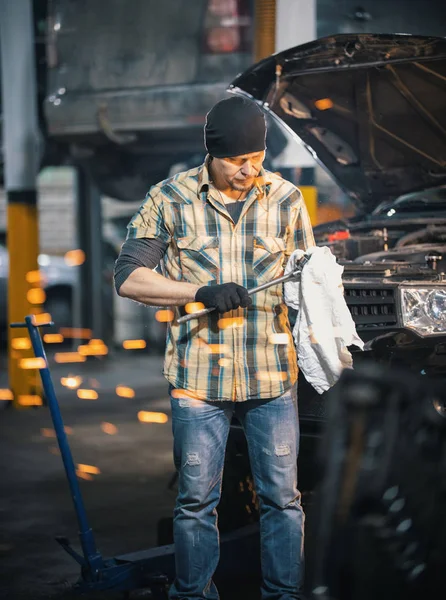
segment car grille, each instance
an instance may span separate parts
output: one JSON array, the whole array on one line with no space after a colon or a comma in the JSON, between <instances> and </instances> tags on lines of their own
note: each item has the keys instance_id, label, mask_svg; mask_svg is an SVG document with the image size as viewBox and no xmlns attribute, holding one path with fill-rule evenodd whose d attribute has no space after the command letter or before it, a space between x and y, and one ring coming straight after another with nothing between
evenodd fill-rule
<instances>
[{"instance_id":1,"label":"car grille","mask_svg":"<svg viewBox=\"0 0 446 600\"><path fill-rule=\"evenodd\" d=\"M345 286L345 299L354 321L358 330L377 327L389 327L397 325L396 302L395 296L396 288L383 287L381 288L377 287Z\"/></svg>"}]
</instances>

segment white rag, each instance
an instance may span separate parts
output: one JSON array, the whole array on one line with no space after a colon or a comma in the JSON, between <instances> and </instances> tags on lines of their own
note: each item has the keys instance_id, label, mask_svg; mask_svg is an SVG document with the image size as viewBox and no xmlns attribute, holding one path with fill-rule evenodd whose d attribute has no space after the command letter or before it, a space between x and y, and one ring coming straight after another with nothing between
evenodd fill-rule
<instances>
[{"instance_id":1,"label":"white rag","mask_svg":"<svg viewBox=\"0 0 446 600\"><path fill-rule=\"evenodd\" d=\"M298 365L308 382L321 394L335 384L344 368L352 368L353 364L352 357L347 347L353 344L363 350L364 344L357 334L354 322L344 298L342 279L343 267L336 262L336 258L328 247L314 247L307 248L305 254L311 256L303 268L299 279L284 283L284 298L287 305L297 310L298 314L293 330L298 359ZM298 262L304 255L304 251L296 250L291 255L285 269L285 274L295 270Z\"/></svg>"}]
</instances>

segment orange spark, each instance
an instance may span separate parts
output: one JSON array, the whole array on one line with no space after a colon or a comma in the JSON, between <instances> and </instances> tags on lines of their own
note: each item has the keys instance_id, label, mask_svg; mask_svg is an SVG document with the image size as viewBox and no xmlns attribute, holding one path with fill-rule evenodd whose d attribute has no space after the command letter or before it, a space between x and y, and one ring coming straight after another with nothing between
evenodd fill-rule
<instances>
[{"instance_id":1,"label":"orange spark","mask_svg":"<svg viewBox=\"0 0 446 600\"><path fill-rule=\"evenodd\" d=\"M114 435L117 434L118 430L116 426L111 423L106 422L102 422L104 423L101 423L101 428L104 433L106 433L110 435Z\"/></svg>"},{"instance_id":2,"label":"orange spark","mask_svg":"<svg viewBox=\"0 0 446 600\"><path fill-rule=\"evenodd\" d=\"M322 111L330 109L333 107L333 102L331 99L327 98L323 98L316 101L315 100L315 105L318 110Z\"/></svg>"},{"instance_id":3,"label":"orange spark","mask_svg":"<svg viewBox=\"0 0 446 600\"><path fill-rule=\"evenodd\" d=\"M24 358L19 361L19 368L24 369L40 369L44 368L48 365L47 364L44 358L40 357L35 357L31 358Z\"/></svg>"},{"instance_id":4,"label":"orange spark","mask_svg":"<svg viewBox=\"0 0 446 600\"><path fill-rule=\"evenodd\" d=\"M185 305L185 311L190 314L198 312L204 309L205 307L204 303L198 302L190 302Z\"/></svg>"},{"instance_id":5,"label":"orange spark","mask_svg":"<svg viewBox=\"0 0 446 600\"><path fill-rule=\"evenodd\" d=\"M77 477L78 477L85 480L92 481L93 479L93 478L90 474L82 472L83 471L76 470L76 473Z\"/></svg>"},{"instance_id":6,"label":"orange spark","mask_svg":"<svg viewBox=\"0 0 446 600\"><path fill-rule=\"evenodd\" d=\"M108 354L108 349L102 340L98 339L92 339L86 344L78 346L79 353L83 356L100 356Z\"/></svg>"},{"instance_id":7,"label":"orange spark","mask_svg":"<svg viewBox=\"0 0 446 600\"><path fill-rule=\"evenodd\" d=\"M81 355L77 352L58 352L54 354L54 358L55 362L60 363L64 363L85 362L87 357Z\"/></svg>"},{"instance_id":8,"label":"orange spark","mask_svg":"<svg viewBox=\"0 0 446 600\"><path fill-rule=\"evenodd\" d=\"M146 348L146 341L142 339L136 339L132 340L124 340L122 345L124 349L142 349Z\"/></svg>"},{"instance_id":9,"label":"orange spark","mask_svg":"<svg viewBox=\"0 0 446 600\"><path fill-rule=\"evenodd\" d=\"M260 381L286 381L287 377L287 373L285 372L276 372L260 371L256 373L256 378Z\"/></svg>"},{"instance_id":10,"label":"orange spark","mask_svg":"<svg viewBox=\"0 0 446 600\"><path fill-rule=\"evenodd\" d=\"M79 472L91 474L96 474L94 475L100 474L100 469L97 467L92 465L82 464L77 464L77 469Z\"/></svg>"},{"instance_id":11,"label":"orange spark","mask_svg":"<svg viewBox=\"0 0 446 600\"><path fill-rule=\"evenodd\" d=\"M95 390L85 389L78 389L77 391L77 395L80 399L89 400L94 400L98 399L98 394Z\"/></svg>"},{"instance_id":12,"label":"orange spark","mask_svg":"<svg viewBox=\"0 0 446 600\"><path fill-rule=\"evenodd\" d=\"M21 338L13 338L11 341L11 346L13 349L20 350L30 349L31 347L31 342L29 338L23 337Z\"/></svg>"},{"instance_id":13,"label":"orange spark","mask_svg":"<svg viewBox=\"0 0 446 600\"><path fill-rule=\"evenodd\" d=\"M168 422L168 417L166 414L158 412L142 411L138 411L138 417L139 421L145 423L159 423L163 424Z\"/></svg>"},{"instance_id":14,"label":"orange spark","mask_svg":"<svg viewBox=\"0 0 446 600\"><path fill-rule=\"evenodd\" d=\"M56 433L54 429L48 428L41 428L41 434L43 437L52 438L56 438Z\"/></svg>"},{"instance_id":15,"label":"orange spark","mask_svg":"<svg viewBox=\"0 0 446 600\"><path fill-rule=\"evenodd\" d=\"M244 318L242 317L236 317L232 318L220 318L217 323L218 327L221 329L234 328L243 327L244 323Z\"/></svg>"},{"instance_id":16,"label":"orange spark","mask_svg":"<svg viewBox=\"0 0 446 600\"><path fill-rule=\"evenodd\" d=\"M29 271L26 275L26 281L31 284L41 284L41 285L45 283L45 277L43 273L41 271L37 270L32 270L34 271Z\"/></svg>"},{"instance_id":17,"label":"orange spark","mask_svg":"<svg viewBox=\"0 0 446 600\"><path fill-rule=\"evenodd\" d=\"M72 328L60 327L59 331L65 338L84 339L90 339L92 335L91 329L81 328Z\"/></svg>"},{"instance_id":18,"label":"orange spark","mask_svg":"<svg viewBox=\"0 0 446 600\"><path fill-rule=\"evenodd\" d=\"M199 400L198 396L192 392L187 390L178 388L179 389L173 389L171 393L172 397L177 399L182 398L188 398L196 400Z\"/></svg>"},{"instance_id":19,"label":"orange spark","mask_svg":"<svg viewBox=\"0 0 446 600\"><path fill-rule=\"evenodd\" d=\"M38 326L50 323L52 320L51 314L49 313L39 313L33 315L33 324Z\"/></svg>"},{"instance_id":20,"label":"orange spark","mask_svg":"<svg viewBox=\"0 0 446 600\"><path fill-rule=\"evenodd\" d=\"M44 343L60 343L64 341L64 336L59 333L51 333L53 334L47 333L49 334L44 334L43 339Z\"/></svg>"},{"instance_id":21,"label":"orange spark","mask_svg":"<svg viewBox=\"0 0 446 600\"><path fill-rule=\"evenodd\" d=\"M42 398L40 396L36 395L19 395L18 398L18 403L23 406L39 406L43 404Z\"/></svg>"},{"instance_id":22,"label":"orange spark","mask_svg":"<svg viewBox=\"0 0 446 600\"><path fill-rule=\"evenodd\" d=\"M65 262L69 266L77 266L82 265L85 261L85 255L84 251L80 249L75 249L77 250L72 250L67 252L64 257Z\"/></svg>"},{"instance_id":23,"label":"orange spark","mask_svg":"<svg viewBox=\"0 0 446 600\"><path fill-rule=\"evenodd\" d=\"M174 313L173 311L168 309L163 309L165 310L160 310L156 311L155 316L156 320L160 322L169 322L173 321L174 317Z\"/></svg>"},{"instance_id":24,"label":"orange spark","mask_svg":"<svg viewBox=\"0 0 446 600\"><path fill-rule=\"evenodd\" d=\"M290 340L290 339L287 333L274 333L276 334L271 334L268 339L269 343L274 344L281 345L285 345L289 344Z\"/></svg>"},{"instance_id":25,"label":"orange spark","mask_svg":"<svg viewBox=\"0 0 446 600\"><path fill-rule=\"evenodd\" d=\"M62 377L60 380L61 384L66 387L70 389L77 389L82 382L82 378L78 376L69 376L67 377Z\"/></svg>"},{"instance_id":26,"label":"orange spark","mask_svg":"<svg viewBox=\"0 0 446 600\"><path fill-rule=\"evenodd\" d=\"M116 387L116 394L121 397L126 398L134 398L135 396L135 392L132 388L120 385Z\"/></svg>"},{"instance_id":27,"label":"orange spark","mask_svg":"<svg viewBox=\"0 0 446 600\"><path fill-rule=\"evenodd\" d=\"M46 294L44 290L38 287L30 289L27 293L27 299L30 304L36 304L40 305L44 303L46 299Z\"/></svg>"}]
</instances>

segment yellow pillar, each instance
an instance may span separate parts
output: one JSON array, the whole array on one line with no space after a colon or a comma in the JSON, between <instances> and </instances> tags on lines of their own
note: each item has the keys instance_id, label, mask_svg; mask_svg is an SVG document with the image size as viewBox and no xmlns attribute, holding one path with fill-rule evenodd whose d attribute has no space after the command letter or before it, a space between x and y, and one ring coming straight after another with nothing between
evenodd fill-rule
<instances>
[{"instance_id":1,"label":"yellow pillar","mask_svg":"<svg viewBox=\"0 0 446 600\"><path fill-rule=\"evenodd\" d=\"M38 241L38 221L37 206L35 202L21 202L16 200L27 196L35 198L35 190L24 192L10 192L7 212L8 226L9 277L8 284L8 323L15 322L23 322L26 315L31 314L38 314L42 311L41 304L44 300L37 260L39 246ZM8 362L9 386L13 394L13 406L18 407L41 404L42 391L39 372L34 368L23 368L29 366L22 360L34 357L27 329L14 329L8 328L9 349Z\"/></svg>"},{"instance_id":2,"label":"yellow pillar","mask_svg":"<svg viewBox=\"0 0 446 600\"><path fill-rule=\"evenodd\" d=\"M23 322L26 315L40 312L44 299L37 271L38 243L38 229L36 179L40 160L38 126L37 93L35 66L35 42L33 30L33 0L0 0L0 31L3 122L3 134L5 166L5 185L8 205L7 214L7 244L9 256L8 297L8 322ZM12 330L8 328L8 363L9 385L13 395L13 406L27 406L41 403L41 386L38 372L29 361L33 356L27 328Z\"/></svg>"},{"instance_id":3,"label":"yellow pillar","mask_svg":"<svg viewBox=\"0 0 446 600\"><path fill-rule=\"evenodd\" d=\"M311 223L313 227L318 224L318 216L317 191L317 187L309 185L297 185L302 194L310 217Z\"/></svg>"},{"instance_id":4,"label":"yellow pillar","mask_svg":"<svg viewBox=\"0 0 446 600\"><path fill-rule=\"evenodd\" d=\"M255 17L254 24L255 30L254 58L256 62L274 53L276 42L276 0L256 0L255 5Z\"/></svg>"}]
</instances>

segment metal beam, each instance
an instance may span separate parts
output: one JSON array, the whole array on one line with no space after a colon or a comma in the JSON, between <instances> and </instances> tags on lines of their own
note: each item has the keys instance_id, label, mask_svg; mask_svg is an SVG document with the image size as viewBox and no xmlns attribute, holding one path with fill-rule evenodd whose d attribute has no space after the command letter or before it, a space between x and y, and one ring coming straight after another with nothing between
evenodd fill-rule
<instances>
[{"instance_id":1,"label":"metal beam","mask_svg":"<svg viewBox=\"0 0 446 600\"><path fill-rule=\"evenodd\" d=\"M82 167L78 167L76 178L76 196L77 218L78 247L85 252L85 262L80 266L79 307L80 312L79 321L81 327L91 329L93 338L104 339L105 335L104 327L105 323L103 309L103 243L101 195L86 171Z\"/></svg>"}]
</instances>

